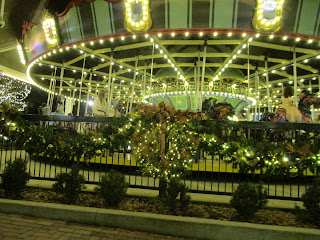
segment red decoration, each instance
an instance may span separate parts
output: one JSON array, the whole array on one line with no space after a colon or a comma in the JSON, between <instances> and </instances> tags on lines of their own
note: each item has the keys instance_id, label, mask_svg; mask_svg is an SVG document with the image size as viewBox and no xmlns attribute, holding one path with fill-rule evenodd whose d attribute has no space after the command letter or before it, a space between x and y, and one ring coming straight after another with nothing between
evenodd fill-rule
<instances>
[{"instance_id":1,"label":"red decoration","mask_svg":"<svg viewBox=\"0 0 320 240\"><path fill-rule=\"evenodd\" d=\"M56 16L59 17L65 16L69 11L72 7L76 7L82 5L83 0L72 0L68 5L65 10L61 13L60 14L56 12Z\"/></svg>"},{"instance_id":2,"label":"red decoration","mask_svg":"<svg viewBox=\"0 0 320 240\"><path fill-rule=\"evenodd\" d=\"M83 1L84 0L72 0L68 5L65 10L61 13L60 14L56 12L56 16L58 17L62 17L66 15L72 7L76 7L82 5ZM122 0L103 0L110 3L114 3L119 2ZM86 2L91 3L91 2L95 2L95 0L86 0Z\"/></svg>"},{"instance_id":3,"label":"red decoration","mask_svg":"<svg viewBox=\"0 0 320 240\"><path fill-rule=\"evenodd\" d=\"M24 21L22 27L22 35L21 42L24 42L24 37L27 32L33 28L31 27L38 26L40 25L36 25L30 22L26 21Z\"/></svg>"}]
</instances>

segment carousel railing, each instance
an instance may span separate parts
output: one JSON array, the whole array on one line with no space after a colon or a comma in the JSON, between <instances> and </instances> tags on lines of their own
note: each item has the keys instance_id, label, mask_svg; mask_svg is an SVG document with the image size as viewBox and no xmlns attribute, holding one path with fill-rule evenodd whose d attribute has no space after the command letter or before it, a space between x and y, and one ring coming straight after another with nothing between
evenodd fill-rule
<instances>
[{"instance_id":1,"label":"carousel railing","mask_svg":"<svg viewBox=\"0 0 320 240\"><path fill-rule=\"evenodd\" d=\"M268 190L269 197L279 199L300 199L307 186L312 180L315 175L306 169L303 176L297 176L293 177L287 176L265 176L261 174L262 169L247 173L241 173L238 168L234 167L219 156L210 156L207 152L200 150L197 155L197 158L189 169L189 173L184 181L191 192L201 193L230 195L238 184L242 181L248 180L253 181L262 181ZM155 178L144 176L140 170L139 163L133 158L129 149L120 149L113 154L107 153L96 154L91 160L79 159L82 167L82 174L85 176L87 183L96 183L100 181L100 177L111 169L115 169L125 174L131 187L157 189L159 185L159 180ZM306 140L315 139L320 133L320 124L253 122L217 121L223 128L230 129L241 132L249 139L256 141L261 141L263 136L272 139L272 141L281 141L285 138L290 141L295 142L302 142ZM0 144L0 156L1 161L0 170L1 173L8 162L18 158L26 159L28 163L28 170L33 179L53 180L57 174L68 171L71 163L46 158L45 156L40 157L36 157L27 153L22 146L17 145L12 142L7 143L3 138ZM112 118L90 117L53 116L25 115L24 119L35 124L45 127L53 127L54 131L64 132L67 134L77 134L96 129L111 122Z\"/></svg>"}]
</instances>

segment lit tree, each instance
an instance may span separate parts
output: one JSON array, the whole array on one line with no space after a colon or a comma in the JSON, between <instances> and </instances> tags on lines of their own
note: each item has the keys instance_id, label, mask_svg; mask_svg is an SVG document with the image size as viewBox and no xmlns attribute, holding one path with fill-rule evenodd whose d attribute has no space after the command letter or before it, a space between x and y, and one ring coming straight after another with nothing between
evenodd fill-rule
<instances>
[{"instance_id":1,"label":"lit tree","mask_svg":"<svg viewBox=\"0 0 320 240\"><path fill-rule=\"evenodd\" d=\"M5 103L9 104L13 107L18 108L21 112L26 106L26 105L24 101L31 91L31 87L27 84L17 80L8 77L0 73L0 104Z\"/></svg>"}]
</instances>

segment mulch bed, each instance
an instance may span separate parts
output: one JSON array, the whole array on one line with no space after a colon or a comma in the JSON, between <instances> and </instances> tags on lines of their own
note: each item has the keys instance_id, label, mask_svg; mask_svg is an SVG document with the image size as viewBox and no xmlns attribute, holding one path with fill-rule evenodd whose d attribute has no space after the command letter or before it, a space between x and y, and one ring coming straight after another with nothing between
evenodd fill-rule
<instances>
[{"instance_id":1,"label":"mulch bed","mask_svg":"<svg viewBox=\"0 0 320 240\"><path fill-rule=\"evenodd\" d=\"M244 221L237 213L237 211L228 205L208 203L191 203L185 213L171 211L169 207L166 206L157 198L127 197L116 207L110 207L111 209L115 209L136 212L145 212L158 214L175 215L182 215L186 216L227 221ZM307 228L320 228L310 223L301 221L301 216L299 217L295 214L295 210L289 210L267 209L269 208L258 211L255 215L249 222L253 223L273 225L298 227ZM38 202L58 203L62 203L62 196L50 190L35 188L28 188L23 191L22 200ZM102 208L102 200L95 193L81 193L75 205L81 206Z\"/></svg>"}]
</instances>

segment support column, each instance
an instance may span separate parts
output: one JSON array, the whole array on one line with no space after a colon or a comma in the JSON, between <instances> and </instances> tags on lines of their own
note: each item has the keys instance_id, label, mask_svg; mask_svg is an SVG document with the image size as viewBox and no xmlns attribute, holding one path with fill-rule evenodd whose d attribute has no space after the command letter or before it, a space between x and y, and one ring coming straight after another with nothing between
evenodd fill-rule
<instances>
[{"instance_id":1,"label":"support column","mask_svg":"<svg viewBox=\"0 0 320 240\"><path fill-rule=\"evenodd\" d=\"M201 90L200 97L201 95L200 101L201 99L200 104L200 111L202 111L202 104L204 100L204 93L203 95L204 87L204 80L205 70L206 58L207 44L207 40L205 40L204 45L204 54L203 58L202 71L201 88Z\"/></svg>"},{"instance_id":2,"label":"support column","mask_svg":"<svg viewBox=\"0 0 320 240\"><path fill-rule=\"evenodd\" d=\"M110 103L109 108L111 106L112 98L113 100L114 86L115 79L116 78L112 77L111 87L110 98Z\"/></svg>"},{"instance_id":3,"label":"support column","mask_svg":"<svg viewBox=\"0 0 320 240\"><path fill-rule=\"evenodd\" d=\"M151 67L151 76L149 86L149 104L151 104L151 100L152 98L151 93L152 93L151 89L152 87L153 73L153 69L154 57L154 53L155 43L153 42L152 58Z\"/></svg>"},{"instance_id":4,"label":"support column","mask_svg":"<svg viewBox=\"0 0 320 240\"><path fill-rule=\"evenodd\" d=\"M200 97L200 69L201 71L200 64L201 64L200 59L200 52L199 50L198 55L197 68L197 72L196 81L197 85L196 89L197 105L196 111L199 111L200 109L200 100L201 102Z\"/></svg>"},{"instance_id":5,"label":"support column","mask_svg":"<svg viewBox=\"0 0 320 240\"><path fill-rule=\"evenodd\" d=\"M143 77L143 96L141 102L143 102L145 98L146 92L146 70L147 66L145 62L144 74Z\"/></svg>"},{"instance_id":6,"label":"support column","mask_svg":"<svg viewBox=\"0 0 320 240\"><path fill-rule=\"evenodd\" d=\"M57 94L61 95L62 91L63 82L64 70L65 66L64 68L65 63L63 63L63 67L61 68L60 79L59 93Z\"/></svg>"},{"instance_id":7,"label":"support column","mask_svg":"<svg viewBox=\"0 0 320 240\"><path fill-rule=\"evenodd\" d=\"M320 94L320 75L318 75L318 83L319 87L317 88L319 88L318 93L319 96Z\"/></svg>"},{"instance_id":8,"label":"support column","mask_svg":"<svg viewBox=\"0 0 320 240\"><path fill-rule=\"evenodd\" d=\"M248 98L250 94L250 67L249 52L249 44L248 42L247 57L247 71L248 79L247 77L248 82L247 89L248 95L247 93ZM252 120L250 112L250 104L248 104L247 113L247 117L248 121L251 121Z\"/></svg>"},{"instance_id":9,"label":"support column","mask_svg":"<svg viewBox=\"0 0 320 240\"><path fill-rule=\"evenodd\" d=\"M268 112L271 112L270 99L270 94L269 83L269 79L268 64L267 59L268 59L266 55L265 58L265 66L266 76L267 92L267 100Z\"/></svg>"},{"instance_id":10,"label":"support column","mask_svg":"<svg viewBox=\"0 0 320 240\"><path fill-rule=\"evenodd\" d=\"M87 111L88 107L89 97L91 91L91 87L92 75L92 71L90 74L88 87L87 94L86 104L85 113L85 117L87 115Z\"/></svg>"},{"instance_id":11,"label":"support column","mask_svg":"<svg viewBox=\"0 0 320 240\"><path fill-rule=\"evenodd\" d=\"M57 67L55 67L54 75L53 77L52 92L53 92L50 97L49 104L49 112L50 112L52 111L53 101L55 93L56 79L56 77Z\"/></svg>"},{"instance_id":12,"label":"support column","mask_svg":"<svg viewBox=\"0 0 320 240\"><path fill-rule=\"evenodd\" d=\"M49 90L47 100L47 107L49 107L50 102L51 98L51 94L50 91L52 91L53 79L52 77L50 80ZM53 78L53 73L51 75Z\"/></svg>"},{"instance_id":13,"label":"support column","mask_svg":"<svg viewBox=\"0 0 320 240\"><path fill-rule=\"evenodd\" d=\"M109 110L111 103L111 87L112 75L113 59L113 53L112 51L111 56L109 70L108 83L108 87L107 102L107 112L108 114Z\"/></svg>"},{"instance_id":14,"label":"support column","mask_svg":"<svg viewBox=\"0 0 320 240\"><path fill-rule=\"evenodd\" d=\"M260 105L260 96L259 91L260 93L259 88L260 82L259 75L257 79L258 83L257 85L259 86L257 86L258 90L258 96L257 100L258 110L258 116L260 117L261 112Z\"/></svg>"},{"instance_id":15,"label":"support column","mask_svg":"<svg viewBox=\"0 0 320 240\"><path fill-rule=\"evenodd\" d=\"M293 65L294 81L294 102L298 108L297 92L297 68L296 64L297 64L296 60L296 56L295 45L293 47Z\"/></svg>"},{"instance_id":16,"label":"support column","mask_svg":"<svg viewBox=\"0 0 320 240\"><path fill-rule=\"evenodd\" d=\"M311 105L311 119L314 120L314 105L315 104ZM309 88L311 89L310 92L312 95L312 79L310 79L309 82Z\"/></svg>"},{"instance_id":17,"label":"support column","mask_svg":"<svg viewBox=\"0 0 320 240\"><path fill-rule=\"evenodd\" d=\"M134 74L132 87L131 94L130 104L129 111L130 112L132 111L132 107L134 95L134 91L136 82L136 76L138 61L138 55L136 58L135 65Z\"/></svg>"},{"instance_id":18,"label":"support column","mask_svg":"<svg viewBox=\"0 0 320 240\"><path fill-rule=\"evenodd\" d=\"M77 116L79 116L80 112L81 103L81 99L82 85L84 75L84 71L86 59L86 54L85 52L84 57L82 71L80 82L80 88L79 92L78 105L77 112Z\"/></svg>"},{"instance_id":19,"label":"support column","mask_svg":"<svg viewBox=\"0 0 320 240\"><path fill-rule=\"evenodd\" d=\"M257 117L258 112L257 110L258 104L258 100L257 102L258 96L258 78L257 71L258 73L258 68L256 65L255 76L255 98L256 102L255 109L255 116L254 121L258 121L258 115Z\"/></svg>"},{"instance_id":20,"label":"support column","mask_svg":"<svg viewBox=\"0 0 320 240\"><path fill-rule=\"evenodd\" d=\"M198 103L197 96L197 61L194 61L194 91L195 95L194 93L195 99L195 103L194 101L195 107L195 111L197 108Z\"/></svg>"}]
</instances>

